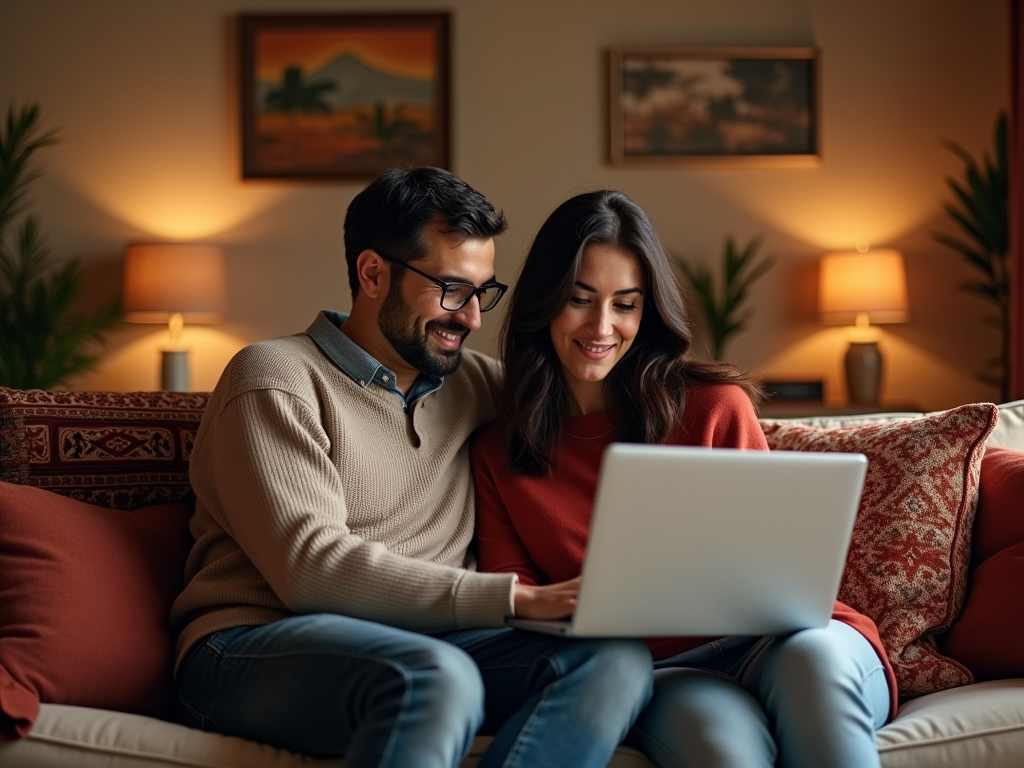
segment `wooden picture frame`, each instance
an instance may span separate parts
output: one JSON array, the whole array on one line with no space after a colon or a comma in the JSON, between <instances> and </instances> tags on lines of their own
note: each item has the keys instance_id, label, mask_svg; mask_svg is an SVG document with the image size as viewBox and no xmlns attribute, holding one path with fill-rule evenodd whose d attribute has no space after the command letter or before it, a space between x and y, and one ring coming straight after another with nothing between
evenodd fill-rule
<instances>
[{"instance_id":1,"label":"wooden picture frame","mask_svg":"<svg viewBox=\"0 0 1024 768\"><path fill-rule=\"evenodd\" d=\"M242 177L288 179L367 179L384 168L397 165L448 167L450 154L450 13L347 13L343 14L244 14L240 16Z\"/></svg>"},{"instance_id":2,"label":"wooden picture frame","mask_svg":"<svg viewBox=\"0 0 1024 768\"><path fill-rule=\"evenodd\" d=\"M818 55L812 47L617 47L609 50L609 158L612 165L635 166L683 165L816 166L820 161L818 130Z\"/></svg>"}]
</instances>

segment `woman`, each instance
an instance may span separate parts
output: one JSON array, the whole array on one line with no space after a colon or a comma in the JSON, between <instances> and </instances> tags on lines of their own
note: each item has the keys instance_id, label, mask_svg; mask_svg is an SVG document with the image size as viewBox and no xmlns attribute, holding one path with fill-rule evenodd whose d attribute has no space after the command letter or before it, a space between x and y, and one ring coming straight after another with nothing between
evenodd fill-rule
<instances>
[{"instance_id":1,"label":"woman","mask_svg":"<svg viewBox=\"0 0 1024 768\"><path fill-rule=\"evenodd\" d=\"M601 454L612 440L768 450L751 401L760 398L758 387L732 367L690 359L691 334L679 290L661 243L641 207L620 192L601 191L576 196L559 206L540 229L517 282L501 337L508 386L495 423L474 443L473 460L477 493L479 564L485 570L517 573L524 584L555 583L580 575ZM837 601L830 625L777 638L660 638L647 641L655 659L655 694L628 739L662 767L692 766L869 768L880 765L873 734L895 710L895 678L872 620Z\"/></svg>"}]
</instances>

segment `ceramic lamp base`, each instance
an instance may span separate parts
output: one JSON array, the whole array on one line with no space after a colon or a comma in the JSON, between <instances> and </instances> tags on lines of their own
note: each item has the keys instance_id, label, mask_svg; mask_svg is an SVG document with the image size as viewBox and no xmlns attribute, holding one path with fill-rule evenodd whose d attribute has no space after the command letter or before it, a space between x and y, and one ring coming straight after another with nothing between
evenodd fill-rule
<instances>
[{"instance_id":1,"label":"ceramic lamp base","mask_svg":"<svg viewBox=\"0 0 1024 768\"><path fill-rule=\"evenodd\" d=\"M845 356L845 366L848 394L851 404L873 405L878 403L879 397L883 361L876 342L851 342Z\"/></svg>"},{"instance_id":2,"label":"ceramic lamp base","mask_svg":"<svg viewBox=\"0 0 1024 768\"><path fill-rule=\"evenodd\" d=\"M165 391L189 391L188 351L162 351L161 382L161 389Z\"/></svg>"}]
</instances>

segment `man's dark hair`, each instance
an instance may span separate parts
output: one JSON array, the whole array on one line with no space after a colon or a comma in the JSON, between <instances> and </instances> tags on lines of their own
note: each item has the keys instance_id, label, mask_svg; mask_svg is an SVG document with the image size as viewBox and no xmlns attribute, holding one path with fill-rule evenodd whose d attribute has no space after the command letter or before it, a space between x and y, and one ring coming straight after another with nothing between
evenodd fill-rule
<instances>
[{"instance_id":1,"label":"man's dark hair","mask_svg":"<svg viewBox=\"0 0 1024 768\"><path fill-rule=\"evenodd\" d=\"M421 167L416 169L393 168L382 171L350 203L345 217L344 239L350 286L354 300L359 290L356 263L359 254L369 248L399 261L407 262L426 255L426 246L422 237L425 226L435 220L443 232L460 233L468 237L490 238L501 234L508 227L503 212L498 211L478 192L457 176L443 169L432 167Z\"/></svg>"}]
</instances>

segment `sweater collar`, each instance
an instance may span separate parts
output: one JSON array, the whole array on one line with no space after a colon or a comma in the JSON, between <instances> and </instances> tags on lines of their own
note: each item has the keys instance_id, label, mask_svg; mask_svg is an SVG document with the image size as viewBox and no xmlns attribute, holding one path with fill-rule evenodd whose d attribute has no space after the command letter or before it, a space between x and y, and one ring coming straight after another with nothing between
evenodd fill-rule
<instances>
[{"instance_id":1,"label":"sweater collar","mask_svg":"<svg viewBox=\"0 0 1024 768\"><path fill-rule=\"evenodd\" d=\"M306 332L309 337L333 364L361 387L368 388L372 383L402 398L403 408L407 408L418 400L438 390L444 382L443 377L430 376L420 373L405 396L397 387L395 374L339 330L348 318L348 313L326 310L320 312Z\"/></svg>"}]
</instances>

